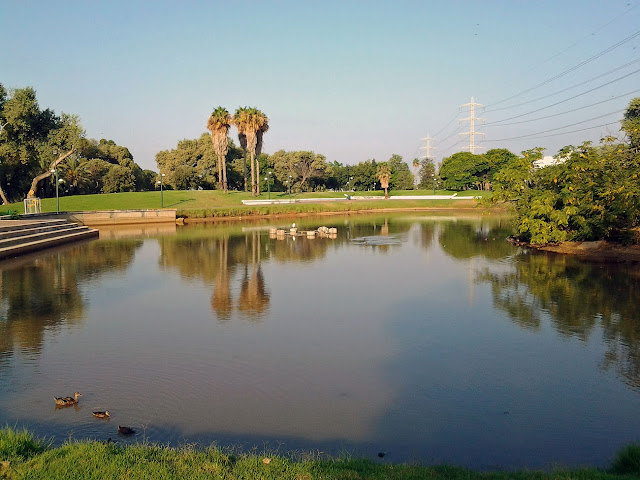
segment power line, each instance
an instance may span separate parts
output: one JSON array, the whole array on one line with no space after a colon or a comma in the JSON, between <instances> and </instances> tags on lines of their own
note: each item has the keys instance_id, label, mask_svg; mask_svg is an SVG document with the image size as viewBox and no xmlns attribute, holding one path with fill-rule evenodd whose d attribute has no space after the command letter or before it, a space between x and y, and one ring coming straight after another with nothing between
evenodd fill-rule
<instances>
[{"instance_id":1,"label":"power line","mask_svg":"<svg viewBox=\"0 0 640 480\"><path fill-rule=\"evenodd\" d=\"M529 139L544 138L564 135L590 130L597 128L604 127L612 125L619 123L617 120L616 122L612 122L608 123L580 129L552 134L547 135L535 136L529 137ZM505 139L491 140L487 140L487 142L505 141L519 138L523 137L513 137L511 138Z\"/></svg>"},{"instance_id":2,"label":"power line","mask_svg":"<svg viewBox=\"0 0 640 480\"><path fill-rule=\"evenodd\" d=\"M435 137L437 137L459 116L460 112L456 112L453 117L448 121L446 125L439 130L434 136Z\"/></svg>"},{"instance_id":3,"label":"power line","mask_svg":"<svg viewBox=\"0 0 640 480\"><path fill-rule=\"evenodd\" d=\"M487 140L487 142L494 142L511 140L530 137L566 128L585 123L608 116L615 114L619 114L624 112L617 109L617 111L611 112L585 120L560 127L555 128L539 132L513 137L503 139ZM564 133L572 133L570 132L561 132ZM612 123L617 123L616 121Z\"/></svg>"},{"instance_id":4,"label":"power line","mask_svg":"<svg viewBox=\"0 0 640 480\"><path fill-rule=\"evenodd\" d=\"M619 77L606 83L581 93L568 98L549 105L544 107L539 108L528 112L492 122L487 123L487 125L492 125L504 122L532 114L558 105L574 99L604 87L640 72L640 69L639 69L632 72L621 77Z\"/></svg>"},{"instance_id":5,"label":"power line","mask_svg":"<svg viewBox=\"0 0 640 480\"><path fill-rule=\"evenodd\" d=\"M462 143L463 143L464 139L461 139L456 142L450 145L446 148L442 150L444 157L444 152L446 152L450 150L454 147Z\"/></svg>"},{"instance_id":6,"label":"power line","mask_svg":"<svg viewBox=\"0 0 640 480\"><path fill-rule=\"evenodd\" d=\"M580 43L584 40L594 35L608 26L618 19L637 7L640 3L637 3L611 20L594 31L584 36L563 50L553 55L542 62L538 64L523 73L527 73L530 71L540 67L541 66L563 54Z\"/></svg>"},{"instance_id":7,"label":"power line","mask_svg":"<svg viewBox=\"0 0 640 480\"><path fill-rule=\"evenodd\" d=\"M439 145L447 140L458 133L462 128L462 125L459 125L452 133L443 139L438 142L438 146Z\"/></svg>"},{"instance_id":8,"label":"power line","mask_svg":"<svg viewBox=\"0 0 640 480\"><path fill-rule=\"evenodd\" d=\"M640 89L639 89L614 97L591 104L566 111L533 119L501 124L496 124L496 122L491 122L486 124L488 128L507 126L520 124L527 123L563 115L594 106L612 101L635 93L640 92Z\"/></svg>"},{"instance_id":9,"label":"power line","mask_svg":"<svg viewBox=\"0 0 640 480\"><path fill-rule=\"evenodd\" d=\"M544 81L537 84L514 95L494 103L492 105L500 104L529 92L560 78L567 74L576 70L587 64L608 53L637 37L640 36L640 31L638 31L615 44L566 70Z\"/></svg>"},{"instance_id":10,"label":"power line","mask_svg":"<svg viewBox=\"0 0 640 480\"><path fill-rule=\"evenodd\" d=\"M521 71L518 75L519 77L530 72L531 71L536 69L547 63L551 60L561 55L577 45L586 39L590 37L595 35L595 34L611 24L619 18L625 15L640 5L640 3L637 3L630 8L626 10L592 32L582 37L569 46L553 55L545 60L526 69ZM485 89L482 93L490 92L494 87L490 87L492 88Z\"/></svg>"},{"instance_id":11,"label":"power line","mask_svg":"<svg viewBox=\"0 0 640 480\"><path fill-rule=\"evenodd\" d=\"M636 59L616 68L615 68L597 76L587 80L546 95L514 105L492 109L485 109L484 113L494 112L509 109L515 108L532 103L551 97L580 86L608 75L609 74L625 68L635 63L640 62L640 58Z\"/></svg>"}]
</instances>

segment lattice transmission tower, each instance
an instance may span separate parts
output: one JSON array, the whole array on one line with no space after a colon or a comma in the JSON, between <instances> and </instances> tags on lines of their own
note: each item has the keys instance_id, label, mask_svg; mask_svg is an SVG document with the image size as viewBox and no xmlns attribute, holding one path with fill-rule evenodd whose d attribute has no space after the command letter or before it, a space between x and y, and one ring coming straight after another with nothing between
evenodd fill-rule
<instances>
[{"instance_id":1,"label":"lattice transmission tower","mask_svg":"<svg viewBox=\"0 0 640 480\"><path fill-rule=\"evenodd\" d=\"M481 104L475 103L473 97L471 97L471 103L463 104L460 108L469 107L470 113L469 117L459 120L460 123L469 121L469 131L458 134L461 135L469 135L469 151L474 154L476 149L483 148L475 144L475 135L486 135L482 132L475 131L476 122L484 122L484 118L479 118L475 116L475 108L484 106Z\"/></svg>"},{"instance_id":2,"label":"lattice transmission tower","mask_svg":"<svg viewBox=\"0 0 640 480\"><path fill-rule=\"evenodd\" d=\"M432 146L431 145L430 141L434 139L427 134L428 135L420 140L426 140L426 144L424 147L420 147L420 149L426 150L424 159L425 158L427 159L431 158L431 150L433 150L437 148Z\"/></svg>"}]
</instances>

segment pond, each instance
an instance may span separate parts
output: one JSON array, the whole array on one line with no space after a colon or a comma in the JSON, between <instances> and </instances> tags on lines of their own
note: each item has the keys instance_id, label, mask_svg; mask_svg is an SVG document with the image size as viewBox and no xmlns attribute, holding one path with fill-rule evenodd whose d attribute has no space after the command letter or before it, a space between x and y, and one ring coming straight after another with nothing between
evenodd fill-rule
<instances>
[{"instance_id":1,"label":"pond","mask_svg":"<svg viewBox=\"0 0 640 480\"><path fill-rule=\"evenodd\" d=\"M640 320L636 299L640 290L640 275L636 265L584 263L569 257L531 252L508 244L509 224L506 219L487 217L464 218L406 215L296 218L300 231L325 226L338 228L334 238L270 237L269 227L289 228L291 220L198 226L103 229L99 240L0 263L0 424L27 428L58 443L71 439L115 437L121 443L147 441L177 446L193 442L250 449L360 455L386 462L452 463L478 468L550 468L553 464L607 466L618 447L640 438ZM76 390L83 394L77 406L56 409L53 397L72 395ZM117 425L130 425L137 433L129 438L116 435ZM91 410L109 410L111 419L93 418Z\"/></svg>"}]
</instances>

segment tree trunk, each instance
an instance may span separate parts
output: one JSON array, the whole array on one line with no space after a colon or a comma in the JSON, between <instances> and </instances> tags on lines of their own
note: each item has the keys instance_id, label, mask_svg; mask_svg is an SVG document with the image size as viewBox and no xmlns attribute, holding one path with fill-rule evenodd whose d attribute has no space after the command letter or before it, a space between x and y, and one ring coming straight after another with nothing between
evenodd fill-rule
<instances>
[{"instance_id":1,"label":"tree trunk","mask_svg":"<svg viewBox=\"0 0 640 480\"><path fill-rule=\"evenodd\" d=\"M217 158L218 174L218 184L217 186L218 190L223 189L222 167L222 159L219 152L218 148L216 154Z\"/></svg>"},{"instance_id":2,"label":"tree trunk","mask_svg":"<svg viewBox=\"0 0 640 480\"><path fill-rule=\"evenodd\" d=\"M217 188L218 190L222 189L221 165L221 164L218 147L213 129L211 133L212 146L214 153L216 156L216 161L218 169L218 175Z\"/></svg>"},{"instance_id":3,"label":"tree trunk","mask_svg":"<svg viewBox=\"0 0 640 480\"><path fill-rule=\"evenodd\" d=\"M385 199L388 199L389 198L388 191L388 187L386 187L384 188L385 192Z\"/></svg>"},{"instance_id":4,"label":"tree trunk","mask_svg":"<svg viewBox=\"0 0 640 480\"><path fill-rule=\"evenodd\" d=\"M223 175L223 189L226 194L228 191L227 177L226 170L226 158L224 158L223 161L223 171L222 169Z\"/></svg>"},{"instance_id":5,"label":"tree trunk","mask_svg":"<svg viewBox=\"0 0 640 480\"><path fill-rule=\"evenodd\" d=\"M255 160L256 166L256 175L257 181L256 188L257 194L259 197L260 193L260 171L258 158L257 156Z\"/></svg>"},{"instance_id":6,"label":"tree trunk","mask_svg":"<svg viewBox=\"0 0 640 480\"><path fill-rule=\"evenodd\" d=\"M2 199L3 205L8 205L9 203L3 191L1 185L0 187L0 198Z\"/></svg>"},{"instance_id":7,"label":"tree trunk","mask_svg":"<svg viewBox=\"0 0 640 480\"><path fill-rule=\"evenodd\" d=\"M251 178L252 196L256 196L255 174L254 161L254 152L250 152L251 172Z\"/></svg>"},{"instance_id":8,"label":"tree trunk","mask_svg":"<svg viewBox=\"0 0 640 480\"><path fill-rule=\"evenodd\" d=\"M243 169L244 187L244 191L248 193L247 173L247 153L246 149L243 149Z\"/></svg>"},{"instance_id":9,"label":"tree trunk","mask_svg":"<svg viewBox=\"0 0 640 480\"><path fill-rule=\"evenodd\" d=\"M43 179L48 177L52 174L50 170L54 168L65 159L75 152L75 149L72 149L66 153L50 164L48 171L37 176L33 179L31 187L27 195L27 198L35 198L36 191L38 183Z\"/></svg>"}]
</instances>

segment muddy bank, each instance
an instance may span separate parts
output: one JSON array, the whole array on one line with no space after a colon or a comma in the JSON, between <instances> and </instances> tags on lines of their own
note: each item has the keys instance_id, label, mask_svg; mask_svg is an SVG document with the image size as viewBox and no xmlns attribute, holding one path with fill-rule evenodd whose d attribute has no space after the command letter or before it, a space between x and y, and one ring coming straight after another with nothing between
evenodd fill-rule
<instances>
[{"instance_id":1,"label":"muddy bank","mask_svg":"<svg viewBox=\"0 0 640 480\"><path fill-rule=\"evenodd\" d=\"M626 246L615 242L599 241L583 242L565 242L558 244L543 245L519 244L536 250L576 256L582 258L592 261L607 262L640 262L640 245L632 245Z\"/></svg>"},{"instance_id":2,"label":"muddy bank","mask_svg":"<svg viewBox=\"0 0 640 480\"><path fill-rule=\"evenodd\" d=\"M179 224L209 223L222 222L263 219L328 216L344 216L389 213L428 212L436 214L479 216L494 214L506 215L506 210L498 208L494 208L486 209L475 206L475 202L465 202L466 205L462 205L454 207L425 207L385 208L354 210L321 211L311 212L283 212L267 214L251 214L234 216L194 217L185 216L177 219Z\"/></svg>"}]
</instances>

